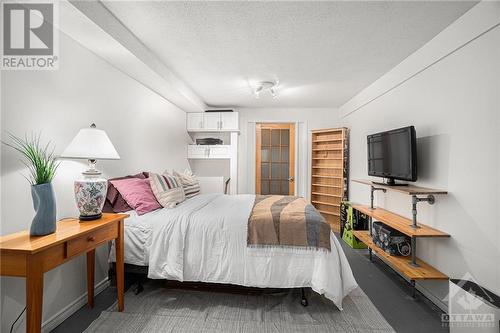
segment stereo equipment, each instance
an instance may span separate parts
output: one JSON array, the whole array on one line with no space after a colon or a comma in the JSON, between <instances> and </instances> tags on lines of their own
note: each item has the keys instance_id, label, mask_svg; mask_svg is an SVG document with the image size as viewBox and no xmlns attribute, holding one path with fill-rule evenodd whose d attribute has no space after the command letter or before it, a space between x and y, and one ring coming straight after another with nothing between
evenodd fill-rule
<instances>
[{"instance_id":1,"label":"stereo equipment","mask_svg":"<svg viewBox=\"0 0 500 333\"><path fill-rule=\"evenodd\" d=\"M199 145L222 145L223 143L222 139L216 138L203 138L199 139L196 139L196 144Z\"/></svg>"},{"instance_id":2,"label":"stereo equipment","mask_svg":"<svg viewBox=\"0 0 500 333\"><path fill-rule=\"evenodd\" d=\"M387 253L394 256L409 256L411 253L411 239L406 235L393 228L382 223L383 222L375 221L372 224L372 239L376 246L380 247L382 249Z\"/></svg>"}]
</instances>

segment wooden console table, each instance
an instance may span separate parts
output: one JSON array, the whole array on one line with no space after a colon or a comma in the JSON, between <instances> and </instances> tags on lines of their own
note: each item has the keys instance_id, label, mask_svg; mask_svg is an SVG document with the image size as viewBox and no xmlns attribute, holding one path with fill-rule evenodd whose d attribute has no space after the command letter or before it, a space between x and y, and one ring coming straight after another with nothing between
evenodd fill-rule
<instances>
[{"instance_id":1,"label":"wooden console table","mask_svg":"<svg viewBox=\"0 0 500 333\"><path fill-rule=\"evenodd\" d=\"M103 214L102 218L92 221L81 222L77 219L68 219L58 222L56 232L47 236L30 237L28 230L0 237L0 275L5 276L26 277L26 282L27 332L40 332L42 320L43 286L43 274L48 271L86 252L87 260L87 275L88 305L93 308L94 288L95 248L114 239L116 248L116 262L118 305L118 311L124 311L124 239L123 235L124 219L129 216L125 214Z\"/></svg>"}]
</instances>

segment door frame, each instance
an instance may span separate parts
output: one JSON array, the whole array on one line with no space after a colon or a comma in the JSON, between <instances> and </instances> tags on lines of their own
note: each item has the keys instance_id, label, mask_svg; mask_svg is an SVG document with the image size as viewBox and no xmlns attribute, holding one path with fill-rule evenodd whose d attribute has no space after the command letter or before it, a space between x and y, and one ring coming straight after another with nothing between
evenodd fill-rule
<instances>
[{"instance_id":1,"label":"door frame","mask_svg":"<svg viewBox=\"0 0 500 333\"><path fill-rule=\"evenodd\" d=\"M297 153L297 138L296 131L297 123L293 122L255 122L255 143L254 147L255 151L255 178L254 182L255 188L255 194L260 193L261 189L261 156L260 152L261 142L261 132L262 128L277 129L290 129L289 146L289 177L293 178L289 182L289 195L297 195L298 188L297 181L297 163L296 159Z\"/></svg>"}]
</instances>

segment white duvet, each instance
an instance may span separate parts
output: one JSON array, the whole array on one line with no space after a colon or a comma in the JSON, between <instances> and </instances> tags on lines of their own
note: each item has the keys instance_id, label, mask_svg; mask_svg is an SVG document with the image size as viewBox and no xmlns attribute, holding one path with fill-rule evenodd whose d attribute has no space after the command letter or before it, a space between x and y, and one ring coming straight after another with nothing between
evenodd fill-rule
<instances>
[{"instance_id":1,"label":"white duvet","mask_svg":"<svg viewBox=\"0 0 500 333\"><path fill-rule=\"evenodd\" d=\"M297 251L282 249L274 251L247 248L247 223L254 201L255 195L239 195L203 194L188 200L173 209L162 209L140 216L132 211L129 218L125 220L125 262L136 265L149 266L148 278L157 279L171 279L181 281L196 281L233 284L254 287L285 288L309 287L331 300L338 308L342 310L342 300L357 285L347 260L336 237L331 233L331 252L309 250ZM114 250L110 259L114 261Z\"/></svg>"}]
</instances>

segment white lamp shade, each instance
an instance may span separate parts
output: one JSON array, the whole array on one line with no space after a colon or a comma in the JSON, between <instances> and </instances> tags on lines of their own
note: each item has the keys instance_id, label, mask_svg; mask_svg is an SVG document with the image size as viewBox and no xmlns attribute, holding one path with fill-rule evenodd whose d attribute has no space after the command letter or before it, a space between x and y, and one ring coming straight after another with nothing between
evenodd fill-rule
<instances>
[{"instance_id":1,"label":"white lamp shade","mask_svg":"<svg viewBox=\"0 0 500 333\"><path fill-rule=\"evenodd\" d=\"M62 158L83 159L101 160L110 159L121 159L105 131L95 128L85 128L81 129L61 155Z\"/></svg>"}]
</instances>

